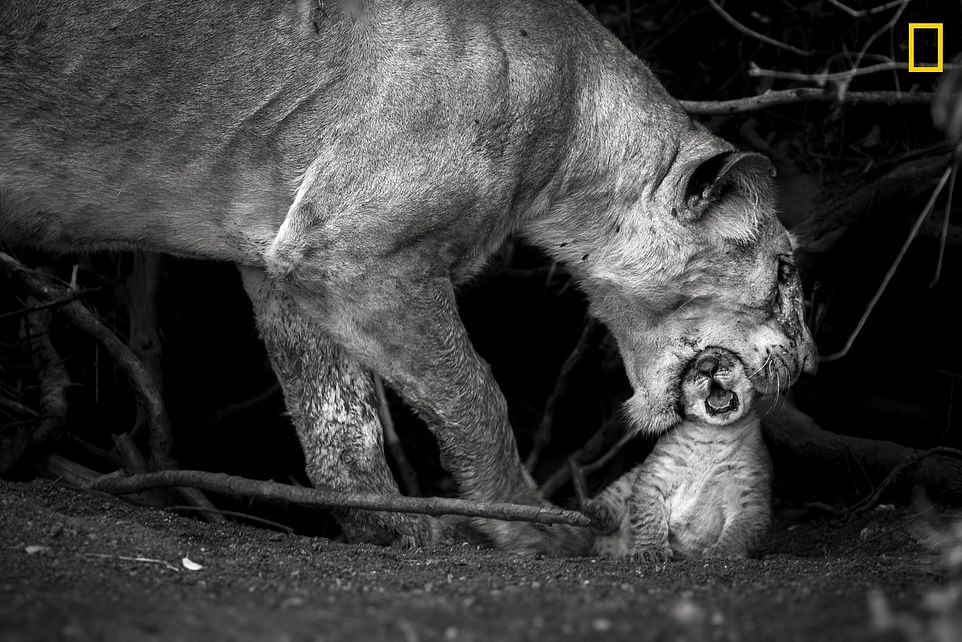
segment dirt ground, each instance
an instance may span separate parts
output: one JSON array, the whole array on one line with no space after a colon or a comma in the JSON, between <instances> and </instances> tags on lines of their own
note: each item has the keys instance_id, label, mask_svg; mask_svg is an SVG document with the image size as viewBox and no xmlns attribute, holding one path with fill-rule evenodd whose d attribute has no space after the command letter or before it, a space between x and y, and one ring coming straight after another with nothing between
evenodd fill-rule
<instances>
[{"instance_id":1,"label":"dirt ground","mask_svg":"<svg viewBox=\"0 0 962 642\"><path fill-rule=\"evenodd\" d=\"M837 526L781 510L765 554L759 560L679 562L642 566L604 559L553 559L484 550L465 544L431 550L398 550L292 535L239 524L216 525L41 481L14 483L0 481L0 640L255 640L259 641L398 640L516 640L593 639L618 640L899 640L902 634L873 630L869 594L880 590L891 609L921 623L927 618L922 596L947 582L940 556L920 543L913 534L919 518L904 509L877 510L863 519ZM193 571L184 566L185 557L203 567Z\"/></svg>"}]
</instances>

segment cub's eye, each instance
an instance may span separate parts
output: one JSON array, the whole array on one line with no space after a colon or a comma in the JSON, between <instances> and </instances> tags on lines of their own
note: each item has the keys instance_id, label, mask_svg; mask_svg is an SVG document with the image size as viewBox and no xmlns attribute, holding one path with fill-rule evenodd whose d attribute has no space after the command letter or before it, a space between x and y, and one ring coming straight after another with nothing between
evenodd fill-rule
<instances>
[{"instance_id":1,"label":"cub's eye","mask_svg":"<svg viewBox=\"0 0 962 642\"><path fill-rule=\"evenodd\" d=\"M781 284L787 284L791 282L795 276L796 272L796 268L794 260L791 256L786 255L778 257L778 279Z\"/></svg>"}]
</instances>

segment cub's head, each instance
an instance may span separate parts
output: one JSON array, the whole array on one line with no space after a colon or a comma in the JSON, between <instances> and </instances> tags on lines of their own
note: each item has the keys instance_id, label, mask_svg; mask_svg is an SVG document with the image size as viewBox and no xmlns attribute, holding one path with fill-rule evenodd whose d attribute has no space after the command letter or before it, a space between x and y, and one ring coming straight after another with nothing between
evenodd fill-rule
<instances>
[{"instance_id":1,"label":"cub's head","mask_svg":"<svg viewBox=\"0 0 962 642\"><path fill-rule=\"evenodd\" d=\"M658 435L681 420L681 396L684 371L700 352L711 346L729 350L743 363L754 389L763 396L786 390L803 371L815 371L815 346L803 319L802 293L788 234L775 215L771 163L762 155L739 152L696 125L679 140L656 151L637 179L633 196L616 200L603 242L580 274L594 314L607 324L617 340L635 393L627 405L637 429Z\"/></svg>"},{"instance_id":2,"label":"cub's head","mask_svg":"<svg viewBox=\"0 0 962 642\"><path fill-rule=\"evenodd\" d=\"M731 352L716 348L708 348L698 355L685 374L682 383L682 408L685 419L702 424L717 426L732 424L747 415L753 407L756 394L752 383L739 359Z\"/></svg>"}]
</instances>

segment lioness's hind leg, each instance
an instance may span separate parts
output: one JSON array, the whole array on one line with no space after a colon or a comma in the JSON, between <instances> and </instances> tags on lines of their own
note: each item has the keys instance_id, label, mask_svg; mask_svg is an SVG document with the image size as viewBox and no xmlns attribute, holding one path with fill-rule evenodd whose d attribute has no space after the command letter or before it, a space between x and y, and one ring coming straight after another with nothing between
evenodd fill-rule
<instances>
[{"instance_id":1,"label":"lioness's hind leg","mask_svg":"<svg viewBox=\"0 0 962 642\"><path fill-rule=\"evenodd\" d=\"M348 492L400 494L384 457L382 428L377 414L372 376L328 338L317 324L300 310L296 303L259 270L242 268L245 287L252 301L260 334L265 343L274 370L284 390L285 400L305 455L307 473L315 487ZM349 540L414 546L435 542L440 533L440 522L429 517L378 512L341 510L333 512Z\"/></svg>"}]
</instances>

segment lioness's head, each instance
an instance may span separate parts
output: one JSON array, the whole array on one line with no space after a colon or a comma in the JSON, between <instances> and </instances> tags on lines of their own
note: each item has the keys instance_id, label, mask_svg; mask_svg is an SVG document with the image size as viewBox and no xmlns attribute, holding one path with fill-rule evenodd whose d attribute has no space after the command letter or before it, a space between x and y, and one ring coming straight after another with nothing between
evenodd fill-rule
<instances>
[{"instance_id":1,"label":"lioness's head","mask_svg":"<svg viewBox=\"0 0 962 642\"><path fill-rule=\"evenodd\" d=\"M588 295L593 314L605 322L617 340L635 394L627 405L637 428L657 435L681 420L683 410L680 396L683 373L698 353L711 346L727 349L740 358L755 389L762 395L786 390L802 371L815 371L815 347L803 319L802 293L788 234L775 215L771 163L762 155L737 151L698 125L648 147L645 157L625 160L619 177L620 185L602 196L608 204L603 222L592 222L592 233L604 239L573 266ZM638 177L634 182L627 172L633 170Z\"/></svg>"}]
</instances>

